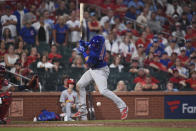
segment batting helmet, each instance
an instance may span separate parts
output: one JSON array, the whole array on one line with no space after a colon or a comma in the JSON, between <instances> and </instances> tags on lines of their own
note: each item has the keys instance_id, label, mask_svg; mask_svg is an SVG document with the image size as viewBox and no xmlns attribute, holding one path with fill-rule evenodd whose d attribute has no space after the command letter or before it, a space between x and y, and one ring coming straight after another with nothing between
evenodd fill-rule
<instances>
[{"instance_id":1,"label":"batting helmet","mask_svg":"<svg viewBox=\"0 0 196 131\"><path fill-rule=\"evenodd\" d=\"M75 80L73 79L68 79L67 82L67 87L69 87L69 84L75 84Z\"/></svg>"},{"instance_id":2,"label":"batting helmet","mask_svg":"<svg viewBox=\"0 0 196 131\"><path fill-rule=\"evenodd\" d=\"M101 48L105 41L105 38L103 36L99 35L95 36L91 39L89 43L90 43L90 48L94 49L95 50L99 50Z\"/></svg>"}]
</instances>

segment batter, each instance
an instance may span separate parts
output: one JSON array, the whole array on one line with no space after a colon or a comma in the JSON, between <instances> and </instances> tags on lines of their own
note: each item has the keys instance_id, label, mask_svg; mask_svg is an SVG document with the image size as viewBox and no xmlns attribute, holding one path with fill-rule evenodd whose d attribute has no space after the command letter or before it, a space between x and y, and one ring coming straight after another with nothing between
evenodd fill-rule
<instances>
[{"instance_id":1,"label":"batter","mask_svg":"<svg viewBox=\"0 0 196 131\"><path fill-rule=\"evenodd\" d=\"M116 104L120 111L121 115L121 120L123 120L127 118L128 112L128 108L123 100L107 88L107 79L110 73L109 68L104 60L106 50L104 42L105 42L105 38L102 36L98 35L96 36L95 36L88 42L81 41L79 42L80 44L78 49L83 55L87 64L88 64L89 68L89 70L84 73L81 78L78 82L76 86L76 87L79 92L79 101L81 106L80 107L79 111L75 114L74 113L73 117L79 117L87 115L86 102L86 92L85 88L90 82L94 80L97 86L100 93L106 97L110 99ZM89 49L89 53L87 55L86 50Z\"/></svg>"}]
</instances>

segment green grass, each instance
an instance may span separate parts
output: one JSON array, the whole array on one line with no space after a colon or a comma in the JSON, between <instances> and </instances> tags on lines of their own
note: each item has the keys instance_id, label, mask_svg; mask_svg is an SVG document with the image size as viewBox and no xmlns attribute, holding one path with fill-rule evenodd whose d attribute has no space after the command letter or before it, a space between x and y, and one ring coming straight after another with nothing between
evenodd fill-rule
<instances>
[{"instance_id":1,"label":"green grass","mask_svg":"<svg viewBox=\"0 0 196 131\"><path fill-rule=\"evenodd\" d=\"M187 128L189 129L185 128L139 128L133 127L135 128L131 127L132 128L125 127L121 128L123 127L114 127L116 128L108 127L52 127L54 128L49 127L51 128L0 128L0 131L195 131L196 129L196 128Z\"/></svg>"},{"instance_id":2,"label":"green grass","mask_svg":"<svg viewBox=\"0 0 196 131\"><path fill-rule=\"evenodd\" d=\"M172 121L170 122L190 121L196 121L196 119L134 119L130 120L123 120L125 121L119 120L98 120L82 121L77 121L65 122L68 123L103 123L108 122L106 123L111 122L124 122L122 123L128 122L126 123L131 122L168 122ZM34 122L30 121L13 121L10 123L17 124L30 124ZM56 122L61 123L66 123L63 121L46 121L42 122L44 121L40 121L35 123L58 123Z\"/></svg>"},{"instance_id":3,"label":"green grass","mask_svg":"<svg viewBox=\"0 0 196 131\"><path fill-rule=\"evenodd\" d=\"M1 125L0 127L0 131L196 131L196 128L169 128L145 127L32 127L34 128L28 127L11 127L1 128ZM196 121L195 119L142 119L138 120L127 120L123 121L119 120L102 120L84 121L78 121L70 122L56 121L40 122L36 122L37 124L46 123L64 123L71 124L78 123L83 124L87 123L92 124L99 123L107 123L114 122L118 123L124 122L122 123L139 122L172 122L191 121ZM31 124L34 122L30 121L12 121L11 124Z\"/></svg>"}]
</instances>

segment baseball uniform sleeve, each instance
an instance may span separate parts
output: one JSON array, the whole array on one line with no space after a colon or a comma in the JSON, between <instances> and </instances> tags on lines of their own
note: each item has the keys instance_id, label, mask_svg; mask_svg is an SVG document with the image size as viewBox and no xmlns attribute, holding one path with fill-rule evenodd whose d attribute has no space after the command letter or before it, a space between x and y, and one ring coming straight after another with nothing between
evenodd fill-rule
<instances>
[{"instance_id":1,"label":"baseball uniform sleeve","mask_svg":"<svg viewBox=\"0 0 196 131\"><path fill-rule=\"evenodd\" d=\"M60 98L59 102L61 102L61 103L65 102L66 97L67 99L66 90L62 92Z\"/></svg>"}]
</instances>

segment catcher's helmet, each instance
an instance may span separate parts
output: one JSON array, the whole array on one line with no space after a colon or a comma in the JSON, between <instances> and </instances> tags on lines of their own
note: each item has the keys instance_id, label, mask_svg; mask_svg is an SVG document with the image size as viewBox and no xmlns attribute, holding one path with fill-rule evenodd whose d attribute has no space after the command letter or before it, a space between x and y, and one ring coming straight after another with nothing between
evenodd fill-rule
<instances>
[{"instance_id":1,"label":"catcher's helmet","mask_svg":"<svg viewBox=\"0 0 196 131\"><path fill-rule=\"evenodd\" d=\"M97 51L101 48L105 41L105 38L103 36L99 35L95 36L91 39L89 43L90 43L90 48L92 48L92 49Z\"/></svg>"},{"instance_id":2,"label":"catcher's helmet","mask_svg":"<svg viewBox=\"0 0 196 131\"><path fill-rule=\"evenodd\" d=\"M2 65L0 65L0 76L4 76L6 72L5 69L6 68Z\"/></svg>"}]
</instances>

